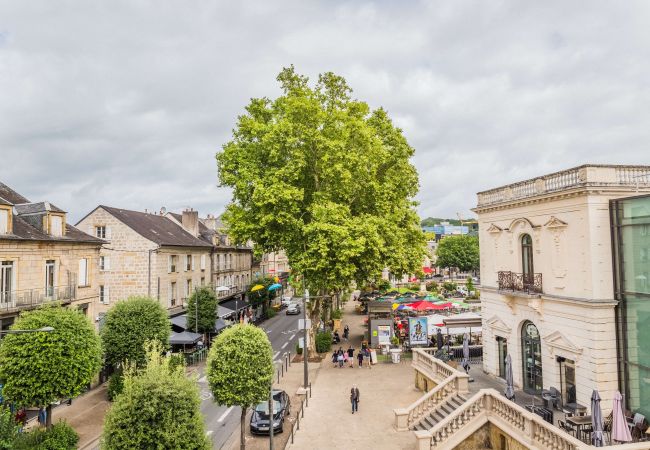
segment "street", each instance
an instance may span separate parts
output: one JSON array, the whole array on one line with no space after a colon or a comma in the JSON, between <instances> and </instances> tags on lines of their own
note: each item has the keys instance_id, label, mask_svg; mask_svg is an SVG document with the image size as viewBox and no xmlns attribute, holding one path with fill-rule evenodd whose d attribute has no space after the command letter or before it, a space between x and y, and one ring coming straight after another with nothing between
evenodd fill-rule
<instances>
[{"instance_id":1,"label":"street","mask_svg":"<svg viewBox=\"0 0 650 450\"><path fill-rule=\"evenodd\" d=\"M212 441L214 449L221 449L229 439L232 433L239 433L240 413L240 408L220 406L213 402L205 372L205 366L202 366L199 372L199 385L201 400L201 411L205 418L206 432ZM281 361L285 351L295 355L295 346L302 334L298 332L298 320L303 315L285 315L286 309L282 309L274 318L264 321L260 326L267 334L274 350L274 362Z\"/></svg>"}]
</instances>

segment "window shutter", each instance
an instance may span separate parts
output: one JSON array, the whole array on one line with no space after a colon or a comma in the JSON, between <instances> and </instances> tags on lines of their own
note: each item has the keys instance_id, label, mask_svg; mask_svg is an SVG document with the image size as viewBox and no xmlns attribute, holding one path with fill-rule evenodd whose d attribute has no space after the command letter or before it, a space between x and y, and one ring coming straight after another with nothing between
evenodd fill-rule
<instances>
[{"instance_id":1,"label":"window shutter","mask_svg":"<svg viewBox=\"0 0 650 450\"><path fill-rule=\"evenodd\" d=\"M110 271L110 258L109 256L105 256L104 259L104 270L108 271L109 269Z\"/></svg>"},{"instance_id":2,"label":"window shutter","mask_svg":"<svg viewBox=\"0 0 650 450\"><path fill-rule=\"evenodd\" d=\"M168 273L171 273L172 271L172 257L170 254L168 257Z\"/></svg>"},{"instance_id":3,"label":"window shutter","mask_svg":"<svg viewBox=\"0 0 650 450\"><path fill-rule=\"evenodd\" d=\"M110 240L111 238L111 228L110 226L106 226L105 229L105 238L106 240Z\"/></svg>"},{"instance_id":4,"label":"window shutter","mask_svg":"<svg viewBox=\"0 0 650 450\"><path fill-rule=\"evenodd\" d=\"M200 264L201 265L200 268L201 270L205 270L206 268L206 255L201 255Z\"/></svg>"},{"instance_id":5,"label":"window shutter","mask_svg":"<svg viewBox=\"0 0 650 450\"><path fill-rule=\"evenodd\" d=\"M78 286L86 286L87 284L87 259L83 258L79 260Z\"/></svg>"},{"instance_id":6,"label":"window shutter","mask_svg":"<svg viewBox=\"0 0 650 450\"><path fill-rule=\"evenodd\" d=\"M8 211L6 210L0 210L0 234L6 234L8 230Z\"/></svg>"},{"instance_id":7,"label":"window shutter","mask_svg":"<svg viewBox=\"0 0 650 450\"><path fill-rule=\"evenodd\" d=\"M107 286L104 286L104 304L108 305L110 302L109 290L109 286L105 285Z\"/></svg>"}]
</instances>

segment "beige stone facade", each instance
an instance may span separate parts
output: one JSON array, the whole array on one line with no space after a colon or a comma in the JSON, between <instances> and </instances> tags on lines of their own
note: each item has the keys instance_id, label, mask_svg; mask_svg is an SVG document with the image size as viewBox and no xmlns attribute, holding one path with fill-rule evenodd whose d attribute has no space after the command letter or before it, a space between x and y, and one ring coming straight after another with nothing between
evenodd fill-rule
<instances>
[{"instance_id":1,"label":"beige stone facade","mask_svg":"<svg viewBox=\"0 0 650 450\"><path fill-rule=\"evenodd\" d=\"M503 362L506 352L512 357L515 386L534 391L555 387L562 392L564 402L572 401L589 406L592 389L599 389L604 410L610 407L613 394L618 388L615 317L609 200L650 191L649 186L638 186L630 174L646 168L622 166L582 166L576 168L480 193L475 211L478 215L481 259L481 300L483 319L484 371L503 377ZM575 385L575 400L571 390Z\"/></svg>"},{"instance_id":2,"label":"beige stone facade","mask_svg":"<svg viewBox=\"0 0 650 450\"><path fill-rule=\"evenodd\" d=\"M210 284L211 278L211 245L188 232L169 218L162 215L121 210L100 206L81 220L77 225L82 229L104 237L106 241L100 252L100 266L98 272L98 289L101 294L99 313L105 313L114 302L138 295L157 298L163 306L169 309L182 307L195 287ZM155 228L149 227L148 222L155 224Z\"/></svg>"},{"instance_id":3,"label":"beige stone facade","mask_svg":"<svg viewBox=\"0 0 650 450\"><path fill-rule=\"evenodd\" d=\"M285 272L289 272L290 268L287 256L283 250L275 252L267 253L263 255L260 263L261 275L266 276L277 276Z\"/></svg>"}]
</instances>

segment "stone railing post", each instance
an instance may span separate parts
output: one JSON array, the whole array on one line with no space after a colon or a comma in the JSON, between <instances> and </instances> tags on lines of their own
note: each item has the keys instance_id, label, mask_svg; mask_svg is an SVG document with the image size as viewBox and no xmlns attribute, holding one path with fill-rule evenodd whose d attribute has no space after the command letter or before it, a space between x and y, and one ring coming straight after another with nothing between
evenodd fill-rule
<instances>
[{"instance_id":1,"label":"stone railing post","mask_svg":"<svg viewBox=\"0 0 650 450\"><path fill-rule=\"evenodd\" d=\"M398 431L408 431L408 410L403 408L394 409L395 419L395 429Z\"/></svg>"},{"instance_id":2,"label":"stone railing post","mask_svg":"<svg viewBox=\"0 0 650 450\"><path fill-rule=\"evenodd\" d=\"M456 386L456 390L458 394L468 394L469 392L469 376L466 374L461 374L463 375L458 375L455 381Z\"/></svg>"},{"instance_id":3,"label":"stone railing post","mask_svg":"<svg viewBox=\"0 0 650 450\"><path fill-rule=\"evenodd\" d=\"M429 431L418 430L414 432L417 441L416 446L416 450L430 450L431 446L431 441L432 437Z\"/></svg>"}]
</instances>

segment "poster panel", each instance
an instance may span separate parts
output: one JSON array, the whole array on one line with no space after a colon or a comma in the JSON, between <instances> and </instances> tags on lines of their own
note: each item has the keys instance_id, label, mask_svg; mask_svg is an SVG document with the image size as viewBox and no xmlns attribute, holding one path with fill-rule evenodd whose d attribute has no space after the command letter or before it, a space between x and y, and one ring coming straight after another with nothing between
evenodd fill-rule
<instances>
[{"instance_id":1,"label":"poster panel","mask_svg":"<svg viewBox=\"0 0 650 450\"><path fill-rule=\"evenodd\" d=\"M409 318L409 340L411 346L424 344L428 344L427 333L427 317L416 317L414 318Z\"/></svg>"},{"instance_id":2,"label":"poster panel","mask_svg":"<svg viewBox=\"0 0 650 450\"><path fill-rule=\"evenodd\" d=\"M379 345L391 344L390 343L390 326L388 325L381 325L377 327L378 333L378 341Z\"/></svg>"}]
</instances>

